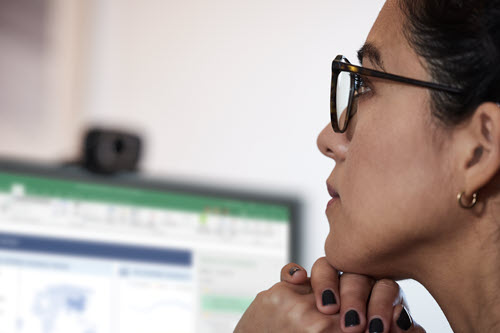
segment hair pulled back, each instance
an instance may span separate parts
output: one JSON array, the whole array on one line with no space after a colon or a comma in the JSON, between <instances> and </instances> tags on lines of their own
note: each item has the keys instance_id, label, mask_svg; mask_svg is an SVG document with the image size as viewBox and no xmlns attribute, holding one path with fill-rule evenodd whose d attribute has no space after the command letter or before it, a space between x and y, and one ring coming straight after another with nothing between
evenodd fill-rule
<instances>
[{"instance_id":1,"label":"hair pulled back","mask_svg":"<svg viewBox=\"0 0 500 333\"><path fill-rule=\"evenodd\" d=\"M419 56L425 60L424 64L435 82L462 89L463 94L453 94L435 91L431 91L431 105L433 115L446 125L452 126L460 123L469 118L477 107L484 102L500 102L500 0L399 0L401 8L406 18L404 33L409 43Z\"/></svg>"}]
</instances>

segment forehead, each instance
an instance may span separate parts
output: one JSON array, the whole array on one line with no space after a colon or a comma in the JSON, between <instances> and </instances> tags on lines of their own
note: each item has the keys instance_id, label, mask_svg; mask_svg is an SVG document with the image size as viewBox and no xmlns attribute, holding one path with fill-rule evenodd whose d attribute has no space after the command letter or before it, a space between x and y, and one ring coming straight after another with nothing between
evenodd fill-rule
<instances>
[{"instance_id":1,"label":"forehead","mask_svg":"<svg viewBox=\"0 0 500 333\"><path fill-rule=\"evenodd\" d=\"M378 16L376 21L373 26L370 34L377 34L381 32L386 33L390 31L395 33L399 31L398 27L402 24L403 15L399 7L398 1L394 0L387 0L381 10Z\"/></svg>"},{"instance_id":2,"label":"forehead","mask_svg":"<svg viewBox=\"0 0 500 333\"><path fill-rule=\"evenodd\" d=\"M386 71L392 73L417 79L427 80L428 76L422 65L421 61L406 39L404 32L405 17L399 6L398 0L387 0L382 9L367 38L367 43L373 44L379 51L383 63ZM371 67L374 64L365 58L363 65Z\"/></svg>"}]
</instances>

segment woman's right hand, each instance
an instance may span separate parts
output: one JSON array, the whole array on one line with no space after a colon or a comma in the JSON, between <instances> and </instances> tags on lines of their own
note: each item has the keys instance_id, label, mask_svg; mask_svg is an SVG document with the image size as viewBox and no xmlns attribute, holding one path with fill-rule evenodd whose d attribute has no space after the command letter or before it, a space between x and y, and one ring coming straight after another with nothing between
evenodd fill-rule
<instances>
[{"instance_id":1,"label":"woman's right hand","mask_svg":"<svg viewBox=\"0 0 500 333\"><path fill-rule=\"evenodd\" d=\"M343 274L340 278L337 271L327 263L325 259L321 258L313 266L311 279L307 277L307 272L301 266L291 263L282 268L281 281L268 290L259 293L239 322L234 332L238 333L257 332L346 332L352 333L368 331L369 320L379 318L385 328L382 332L401 332L420 333L425 332L421 327L413 323L407 312L402 292L397 284L391 280L381 280L376 282L365 276L353 274ZM372 325L377 324L376 319Z\"/></svg>"}]
</instances>

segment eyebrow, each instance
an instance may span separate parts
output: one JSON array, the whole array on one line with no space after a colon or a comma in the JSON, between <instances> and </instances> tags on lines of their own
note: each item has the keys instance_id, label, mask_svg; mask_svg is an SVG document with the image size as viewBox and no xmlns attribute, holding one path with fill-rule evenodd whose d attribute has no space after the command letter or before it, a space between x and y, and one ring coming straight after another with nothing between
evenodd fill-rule
<instances>
[{"instance_id":1,"label":"eyebrow","mask_svg":"<svg viewBox=\"0 0 500 333\"><path fill-rule=\"evenodd\" d=\"M369 42L367 42L358 50L357 54L360 64L363 64L363 59L367 58L378 67L384 71L385 71L384 64L381 57L381 54L378 48L373 44Z\"/></svg>"}]
</instances>

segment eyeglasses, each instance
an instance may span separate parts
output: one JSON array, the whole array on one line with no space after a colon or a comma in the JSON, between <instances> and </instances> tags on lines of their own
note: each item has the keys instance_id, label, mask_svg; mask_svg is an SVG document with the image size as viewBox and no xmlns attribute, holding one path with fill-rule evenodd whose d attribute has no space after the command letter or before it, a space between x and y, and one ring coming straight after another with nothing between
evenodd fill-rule
<instances>
[{"instance_id":1,"label":"eyeglasses","mask_svg":"<svg viewBox=\"0 0 500 333\"><path fill-rule=\"evenodd\" d=\"M338 55L333 61L332 66L331 94L330 103L331 123L334 131L338 133L344 133L351 117L356 113L358 105L358 98L371 90L366 85L363 77L374 77L382 79L389 80L426 88L456 94L463 92L456 88L450 87L435 83L422 81L417 80L353 65L342 55Z\"/></svg>"}]
</instances>

